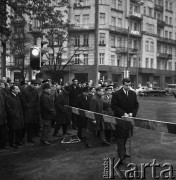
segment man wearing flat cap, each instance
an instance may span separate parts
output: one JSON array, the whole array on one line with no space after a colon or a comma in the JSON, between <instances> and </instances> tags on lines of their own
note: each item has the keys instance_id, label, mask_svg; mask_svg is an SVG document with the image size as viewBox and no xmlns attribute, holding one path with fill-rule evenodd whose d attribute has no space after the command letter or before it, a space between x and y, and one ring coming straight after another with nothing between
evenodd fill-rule
<instances>
[{"instance_id":1,"label":"man wearing flat cap","mask_svg":"<svg viewBox=\"0 0 176 180\"><path fill-rule=\"evenodd\" d=\"M87 143L87 147L93 147L93 138L96 132L98 132L100 135L100 139L102 143L102 144L107 145L111 144L106 140L103 127L103 122L99 119L93 120L93 122L90 118L88 121L88 125L89 135ZM107 103L104 103L102 99L104 92L102 87L97 87L96 90L96 94L91 98L89 106L89 110L94 112L102 114L103 113L103 109L105 109L107 105Z\"/></svg>"}]
</instances>

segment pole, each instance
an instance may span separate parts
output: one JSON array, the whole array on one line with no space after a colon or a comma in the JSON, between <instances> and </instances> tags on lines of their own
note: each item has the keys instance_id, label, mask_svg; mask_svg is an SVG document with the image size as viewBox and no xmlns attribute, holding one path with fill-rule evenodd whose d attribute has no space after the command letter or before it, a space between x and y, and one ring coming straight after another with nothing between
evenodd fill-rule
<instances>
[{"instance_id":1,"label":"pole","mask_svg":"<svg viewBox=\"0 0 176 180\"><path fill-rule=\"evenodd\" d=\"M95 46L94 61L94 83L95 87L98 83L98 79L99 65L99 53L98 49L99 45L98 40L99 42L99 1L97 0L95 0Z\"/></svg>"},{"instance_id":2,"label":"pole","mask_svg":"<svg viewBox=\"0 0 176 180\"><path fill-rule=\"evenodd\" d=\"M129 32L130 34L129 29L130 29L128 25L128 31L127 44L127 70L129 70Z\"/></svg>"}]
</instances>

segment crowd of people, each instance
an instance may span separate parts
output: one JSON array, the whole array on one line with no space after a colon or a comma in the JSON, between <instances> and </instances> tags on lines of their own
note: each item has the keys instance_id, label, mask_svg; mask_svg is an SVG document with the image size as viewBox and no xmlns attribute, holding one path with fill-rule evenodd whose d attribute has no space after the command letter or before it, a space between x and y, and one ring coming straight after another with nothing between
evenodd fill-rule
<instances>
[{"instance_id":1,"label":"crowd of people","mask_svg":"<svg viewBox=\"0 0 176 180\"><path fill-rule=\"evenodd\" d=\"M52 83L51 80L45 80L41 82L32 79L29 83L23 81L20 85L14 84L8 80L0 80L0 149L8 150L9 146L13 148L18 148L18 146L22 146L26 141L30 143L35 143L33 139L36 136L40 136L40 142L45 145L49 145L50 143L48 139L52 127L54 130L52 135L56 137L62 136L63 138L69 134L67 129L73 129L77 130L77 136L85 143L86 147L93 148L95 138L99 138L99 139L103 145L110 145L114 139L118 146L118 157L122 160L127 155L125 145L130 132L132 132L132 128L130 124L126 123L116 126L110 123L106 123L99 119L93 120L83 116L79 116L73 113L70 113L66 107L66 105L107 115L119 117L125 116L128 117L135 117L139 106L137 99L136 93L130 89L131 81L127 78L123 79L122 86L120 89L116 84L111 83L107 84L100 83L98 87L94 87L92 81L79 83L78 80L74 78L71 84L66 84L64 87L63 83ZM59 134L59 131L62 127L62 134Z\"/></svg>"}]
</instances>

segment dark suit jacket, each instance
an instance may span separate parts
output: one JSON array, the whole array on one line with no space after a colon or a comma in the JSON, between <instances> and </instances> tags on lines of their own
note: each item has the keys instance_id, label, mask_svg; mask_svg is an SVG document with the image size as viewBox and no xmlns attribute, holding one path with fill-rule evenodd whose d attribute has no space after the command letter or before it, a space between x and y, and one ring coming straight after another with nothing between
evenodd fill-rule
<instances>
[{"instance_id":1,"label":"dark suit jacket","mask_svg":"<svg viewBox=\"0 0 176 180\"><path fill-rule=\"evenodd\" d=\"M100 97L96 94L91 98L89 106L89 110L95 112L102 114L103 113L103 109L106 107L104 106L108 103L104 103L101 97ZM96 131L104 129L103 128L103 122L101 121L102 120L97 118L96 120L96 124L93 124L91 118L88 122L88 129L92 130L96 130Z\"/></svg>"},{"instance_id":2,"label":"dark suit jacket","mask_svg":"<svg viewBox=\"0 0 176 180\"><path fill-rule=\"evenodd\" d=\"M81 95L80 93L80 96L79 94L76 100L76 107L81 108L79 109L89 110L89 106L91 98L90 96L87 96L87 100L82 93ZM78 122L77 126L81 128L86 128L87 126L87 117L83 116L79 115L81 116L78 116Z\"/></svg>"},{"instance_id":3,"label":"dark suit jacket","mask_svg":"<svg viewBox=\"0 0 176 180\"><path fill-rule=\"evenodd\" d=\"M42 119L49 120L51 120L55 118L55 110L54 103L49 94L43 91L43 92L40 98L40 99L41 115Z\"/></svg>"},{"instance_id":4,"label":"dark suit jacket","mask_svg":"<svg viewBox=\"0 0 176 180\"><path fill-rule=\"evenodd\" d=\"M132 113L132 116L135 117L137 113L139 105L135 91L129 90L128 95L127 97L125 93L124 94L123 88L122 88L117 91L113 93L111 103L111 108L112 108L114 112L114 116L120 118L125 114L123 113ZM120 138L128 138L129 132L129 130L132 130L132 126L130 122L123 121L125 122L116 126L117 128L117 136Z\"/></svg>"},{"instance_id":5,"label":"dark suit jacket","mask_svg":"<svg viewBox=\"0 0 176 180\"><path fill-rule=\"evenodd\" d=\"M75 104L77 96L80 94L80 88L78 86L74 87L73 85L74 84L70 85L69 101L69 105L74 107L77 105Z\"/></svg>"},{"instance_id":6,"label":"dark suit jacket","mask_svg":"<svg viewBox=\"0 0 176 180\"><path fill-rule=\"evenodd\" d=\"M66 94L63 90L62 92L58 94L55 100L56 116L56 120L58 124L65 124L69 125L70 121L69 114L67 110L64 106L67 105L69 105L69 98L68 94Z\"/></svg>"},{"instance_id":7,"label":"dark suit jacket","mask_svg":"<svg viewBox=\"0 0 176 180\"><path fill-rule=\"evenodd\" d=\"M9 96L7 96L6 106L8 107L6 107L7 113L7 120L9 129L14 130L19 130L23 128L24 126L23 117L23 113L19 97L18 96L17 94L16 96L13 94L11 92Z\"/></svg>"}]
</instances>

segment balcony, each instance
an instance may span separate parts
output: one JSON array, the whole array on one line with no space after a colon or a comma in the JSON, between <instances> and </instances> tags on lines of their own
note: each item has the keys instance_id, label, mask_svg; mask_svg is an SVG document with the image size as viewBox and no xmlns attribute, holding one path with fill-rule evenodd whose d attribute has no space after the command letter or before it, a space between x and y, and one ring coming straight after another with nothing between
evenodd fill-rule
<instances>
[{"instance_id":1,"label":"balcony","mask_svg":"<svg viewBox=\"0 0 176 180\"><path fill-rule=\"evenodd\" d=\"M119 54L127 54L128 52L128 48L126 47L117 47L116 49L116 53ZM129 46L129 54L133 55L137 54L137 48L130 48Z\"/></svg>"},{"instance_id":2,"label":"balcony","mask_svg":"<svg viewBox=\"0 0 176 180\"><path fill-rule=\"evenodd\" d=\"M129 14L129 18L137 19L138 20L142 20L143 18L143 17L140 13L133 11L132 10Z\"/></svg>"},{"instance_id":3,"label":"balcony","mask_svg":"<svg viewBox=\"0 0 176 180\"><path fill-rule=\"evenodd\" d=\"M166 23L162 20L157 19L157 26L162 27L164 27Z\"/></svg>"},{"instance_id":4,"label":"balcony","mask_svg":"<svg viewBox=\"0 0 176 180\"><path fill-rule=\"evenodd\" d=\"M168 59L166 60L172 59L172 54L162 53L159 52L157 55L157 58L162 59Z\"/></svg>"},{"instance_id":5,"label":"balcony","mask_svg":"<svg viewBox=\"0 0 176 180\"><path fill-rule=\"evenodd\" d=\"M155 3L154 9L157 11L163 12L163 8L164 9L162 5L156 4Z\"/></svg>"},{"instance_id":6,"label":"balcony","mask_svg":"<svg viewBox=\"0 0 176 180\"><path fill-rule=\"evenodd\" d=\"M95 24L94 23L90 23L88 24L75 24L69 27L68 30L69 31L94 31L95 29Z\"/></svg>"},{"instance_id":7,"label":"balcony","mask_svg":"<svg viewBox=\"0 0 176 180\"><path fill-rule=\"evenodd\" d=\"M114 26L110 25L109 28L111 32L119 34L123 34L128 35L128 29L116 26Z\"/></svg>"},{"instance_id":8,"label":"balcony","mask_svg":"<svg viewBox=\"0 0 176 180\"><path fill-rule=\"evenodd\" d=\"M152 32L146 31L142 31L142 34L151 36L156 37L158 37L158 35Z\"/></svg>"},{"instance_id":9,"label":"balcony","mask_svg":"<svg viewBox=\"0 0 176 180\"><path fill-rule=\"evenodd\" d=\"M157 39L158 42L165 43L169 44L174 45L176 44L176 40L171 39L163 37L158 36Z\"/></svg>"}]
</instances>

